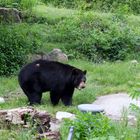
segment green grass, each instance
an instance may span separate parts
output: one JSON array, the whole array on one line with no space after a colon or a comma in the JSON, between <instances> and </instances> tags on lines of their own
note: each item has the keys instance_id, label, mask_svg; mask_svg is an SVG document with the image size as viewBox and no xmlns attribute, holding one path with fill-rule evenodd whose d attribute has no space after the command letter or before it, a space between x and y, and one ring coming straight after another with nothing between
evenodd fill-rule
<instances>
[{"instance_id":1,"label":"green grass","mask_svg":"<svg viewBox=\"0 0 140 140\"><path fill-rule=\"evenodd\" d=\"M38 5L34 7L33 12L38 16L50 18L53 20L54 19L59 19L57 18L61 19L59 18L69 17L77 13L77 12L78 11L64 8L57 8L50 6L42 5Z\"/></svg>"},{"instance_id":2,"label":"green grass","mask_svg":"<svg viewBox=\"0 0 140 140\"><path fill-rule=\"evenodd\" d=\"M88 114L82 115L84 114L79 113L77 116L78 119L73 121L67 120L65 120L60 130L62 135L62 140L65 140L69 132L69 128L70 126L74 126L74 133L73 140L79 140L77 137L85 133L86 133L87 129L90 128L92 129L89 129L90 133L88 133L84 136L87 138L81 140L139 140L139 125L135 127L128 125L128 121L124 116L120 122L114 122L110 120L106 119L109 121L103 121L104 119L102 118L98 119L98 116L94 117L90 116L89 117L85 116ZM101 123L102 127L101 129L96 129L96 126L99 127L101 126L96 124L98 123ZM101 136L99 136L97 138L97 134ZM95 128L95 131L94 128L93 129L94 126ZM108 127L108 131L107 129ZM92 120L93 119L95 120ZM92 138L89 138L90 137Z\"/></svg>"},{"instance_id":3,"label":"green grass","mask_svg":"<svg viewBox=\"0 0 140 140\"><path fill-rule=\"evenodd\" d=\"M76 89L74 94L73 101L73 106L69 107L65 107L60 101L59 106L53 107L50 101L49 94L50 93L44 93L43 95L42 104L37 106L35 106L35 108L48 111L50 113L51 113L53 117L57 111L67 111L76 114L78 113L77 106L79 104L87 103L91 103L95 100L97 96L114 93L120 92L122 91L127 92L130 90L131 86L136 84L139 82L140 78L140 64L136 65L131 63L132 62L121 62L111 63L107 62L100 64L96 64L91 62L80 60L72 60L68 63L84 70L86 69L87 71L87 84L86 88L80 91ZM0 80L0 97L4 97L6 101L5 103L1 104L0 105L0 109L6 109L27 106L27 99L20 88L17 81L17 76L12 76L14 77L1 77ZM21 129L19 130L21 130L18 135L14 130L8 130L2 131L0 132L0 136L2 136L6 140L7 136L11 136L22 140L31 138L32 136L30 132L26 133L26 137L24 134ZM121 133L121 135L123 135L120 131L120 127L123 131L122 124L114 126L115 130L116 136ZM128 132L132 129L127 128L125 132L127 137L127 133L128 133L130 137L132 133ZM67 131L62 131L64 133L66 133L62 135L65 140L68 133ZM117 140L121 140L120 138Z\"/></svg>"},{"instance_id":4,"label":"green grass","mask_svg":"<svg viewBox=\"0 0 140 140\"><path fill-rule=\"evenodd\" d=\"M140 77L140 70L139 72L140 65L135 65L130 62L121 62L111 63L107 62L100 64L96 64L91 62L79 60L72 60L68 63L70 64L84 70L87 70L87 87L83 90L80 91L76 89L75 92L73 99L73 106L69 108L63 106L61 102L60 101L60 105L54 108L51 104L49 98L49 94L44 92L43 97L42 105L36 107L39 108L46 109L53 114L54 113L58 110L67 110L67 109L75 112L75 106L82 103L91 103L95 100L97 96L113 93L124 91L125 92L129 92L132 86L138 83L139 83ZM17 78L18 77L15 76L11 77L1 77L0 80L1 85L0 92L0 96L4 97L6 99L6 103L5 104L1 104L0 107L1 109L17 107L21 106L25 106L27 104L27 100L25 96L20 88L18 84Z\"/></svg>"},{"instance_id":5,"label":"green grass","mask_svg":"<svg viewBox=\"0 0 140 140\"><path fill-rule=\"evenodd\" d=\"M65 107L60 101L59 106L53 107L50 101L49 93L43 93L42 105L35 106L35 108L48 111L50 113L54 116L57 111L66 111L77 114L78 110L76 109L78 104L86 103L90 103L94 102L97 96L99 96L113 93L124 92L130 92L132 87L139 83L140 77L140 64L136 65L129 62L113 62L115 63L108 62L97 64L84 60L70 60L69 63L70 64L77 67L87 71L87 84L86 88L80 91L76 89L74 94L73 101L73 106L69 107ZM42 40L44 43L41 49L43 52L47 52L55 48L64 48L68 46L67 42L63 43L59 42L46 42L46 35L50 32L49 28L59 21L64 18L69 18L76 15L78 13L79 15L80 11L62 8L60 9L54 7L42 5L37 5L33 10L37 17L41 17L45 18L49 21L49 25L47 24L31 24L32 30L38 30L42 35ZM17 76L10 77L0 77L0 97L4 97L7 103L0 104L0 109L6 109L27 106L27 99L18 85ZM21 132L16 133L14 129L12 130L8 130L0 131L0 137L6 140L10 137L19 140L25 140L31 139L32 136L30 132L24 132L20 128ZM133 128L128 128L124 132L125 128L120 124L116 124L115 129L116 127L116 136L119 138L116 140L131 140L133 139L125 139L118 137L124 135L128 135L128 138L130 138L133 133L130 133ZM137 31L139 29L140 17L131 15L127 18L127 22L128 22L130 26L136 26ZM104 17L108 19L112 19L113 14L109 13L103 13L91 12L96 16ZM67 136L67 132L65 137Z\"/></svg>"},{"instance_id":6,"label":"green grass","mask_svg":"<svg viewBox=\"0 0 140 140\"><path fill-rule=\"evenodd\" d=\"M41 35L43 44L41 50L45 52L54 48L65 48L63 49L69 52L76 51L81 51L81 55L82 54L87 57L92 56L92 59L96 61L96 55L100 57L100 51L94 53L90 46L96 44L100 44L100 47L106 50L113 47L118 53L117 45L125 50L119 49L119 55L114 56L114 58L108 58L109 52L104 54L106 59L124 59L129 57L137 59L139 55L133 55L133 50L137 49L139 45L138 40L140 28L139 26L140 22L139 16L118 14L112 13L104 13L92 11L87 12L69 9L53 7L49 5L48 6L44 5L38 5L34 8L33 12L37 18L36 23L40 24L32 24L32 26L36 26ZM134 48L129 54L126 48ZM103 29L108 30L104 33L99 32ZM81 28L80 26L87 26L87 32L85 27ZM119 42L120 42L125 45L120 46ZM76 24L81 21L81 24ZM95 32L94 29L98 29Z\"/></svg>"},{"instance_id":7,"label":"green grass","mask_svg":"<svg viewBox=\"0 0 140 140\"><path fill-rule=\"evenodd\" d=\"M34 140L34 136L33 135L30 131L30 130L19 128L17 130L17 128L13 128L13 130L8 131L10 130L1 130L0 135L2 139L3 140L32 140L30 139ZM16 131L14 130L16 129Z\"/></svg>"},{"instance_id":8,"label":"green grass","mask_svg":"<svg viewBox=\"0 0 140 140\"><path fill-rule=\"evenodd\" d=\"M50 20L55 20L64 18L68 18L73 16L77 16L77 14L84 13L86 15L90 13L91 15L96 16L102 18L108 19L110 20L114 19L115 14L116 15L119 16L119 15L112 13L107 13L92 11L90 11L86 12L88 11L82 12L84 11L80 12L79 10L70 9L62 8L57 8L50 5L47 6L43 4L42 4L35 6L33 9L33 13L38 17L42 17L46 18ZM140 27L138 25L140 24L140 20L139 16L133 15L122 15L130 26ZM118 20L117 22L119 22Z\"/></svg>"}]
</instances>

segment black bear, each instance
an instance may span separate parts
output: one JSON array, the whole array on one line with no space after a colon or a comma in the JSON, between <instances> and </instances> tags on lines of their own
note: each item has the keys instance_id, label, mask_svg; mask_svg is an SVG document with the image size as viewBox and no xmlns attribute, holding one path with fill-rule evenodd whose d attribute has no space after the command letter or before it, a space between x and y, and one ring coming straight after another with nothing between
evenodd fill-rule
<instances>
[{"instance_id":1,"label":"black bear","mask_svg":"<svg viewBox=\"0 0 140 140\"><path fill-rule=\"evenodd\" d=\"M33 62L29 64L28 64L22 68L20 72L18 77L19 83L22 89L28 98L30 105L35 104L39 104L41 103L42 93L48 91L50 91L50 98L53 105L57 105L60 99L61 99L65 106L66 105L67 106L72 104L72 98L74 91L75 87L76 88L80 89L85 88L86 76L86 70L84 71L72 66L58 62L45 60L37 60Z\"/></svg>"}]
</instances>

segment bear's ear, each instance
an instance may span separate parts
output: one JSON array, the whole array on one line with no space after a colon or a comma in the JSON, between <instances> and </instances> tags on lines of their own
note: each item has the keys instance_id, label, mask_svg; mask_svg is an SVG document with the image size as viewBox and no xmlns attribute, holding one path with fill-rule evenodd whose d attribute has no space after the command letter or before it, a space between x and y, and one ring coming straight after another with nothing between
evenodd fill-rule
<instances>
[{"instance_id":1,"label":"bear's ear","mask_svg":"<svg viewBox=\"0 0 140 140\"><path fill-rule=\"evenodd\" d=\"M85 76L87 72L87 71L88 70L84 70L83 72Z\"/></svg>"},{"instance_id":2,"label":"bear's ear","mask_svg":"<svg viewBox=\"0 0 140 140\"><path fill-rule=\"evenodd\" d=\"M78 74L78 70L77 69L73 69L72 72L73 75L77 75Z\"/></svg>"}]
</instances>

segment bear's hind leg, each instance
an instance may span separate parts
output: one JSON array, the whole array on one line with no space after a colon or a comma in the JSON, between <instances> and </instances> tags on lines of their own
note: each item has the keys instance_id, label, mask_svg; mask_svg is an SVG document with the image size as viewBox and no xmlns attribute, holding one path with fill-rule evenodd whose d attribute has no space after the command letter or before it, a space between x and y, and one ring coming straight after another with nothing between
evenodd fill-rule
<instances>
[{"instance_id":1,"label":"bear's hind leg","mask_svg":"<svg viewBox=\"0 0 140 140\"><path fill-rule=\"evenodd\" d=\"M37 86L32 85L34 84L30 85L32 84L28 82L29 83L24 83L26 84L22 85L22 88L24 92L27 97L30 104L31 105L36 104L40 104L41 103L42 93L43 92L39 91L39 87Z\"/></svg>"},{"instance_id":2,"label":"bear's hind leg","mask_svg":"<svg viewBox=\"0 0 140 140\"><path fill-rule=\"evenodd\" d=\"M30 93L30 95L32 96L28 97L30 104L31 105L36 104L40 104L41 103L42 93L38 93L34 92L35 93Z\"/></svg>"},{"instance_id":3,"label":"bear's hind leg","mask_svg":"<svg viewBox=\"0 0 140 140\"><path fill-rule=\"evenodd\" d=\"M55 92L50 92L50 96L51 102L54 106L58 104L60 99L60 95Z\"/></svg>"}]
</instances>

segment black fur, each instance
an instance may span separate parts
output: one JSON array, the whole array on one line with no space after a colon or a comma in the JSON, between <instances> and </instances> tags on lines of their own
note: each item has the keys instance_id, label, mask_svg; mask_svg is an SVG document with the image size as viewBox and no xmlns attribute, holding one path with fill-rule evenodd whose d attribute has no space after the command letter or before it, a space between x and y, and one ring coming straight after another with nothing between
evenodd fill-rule
<instances>
[{"instance_id":1,"label":"black fur","mask_svg":"<svg viewBox=\"0 0 140 140\"><path fill-rule=\"evenodd\" d=\"M63 64L59 62L43 60L37 60L23 67L20 72L18 77L20 86L28 98L28 99L31 105L32 104L41 103L42 94L43 92L50 91L50 98L53 105L57 105L60 99L61 99L65 106L73 104L72 103L72 97L74 92L74 88L78 87L79 83L84 79L84 83L86 79L85 74L86 76L86 71L83 71L67 64Z\"/></svg>"}]
</instances>

